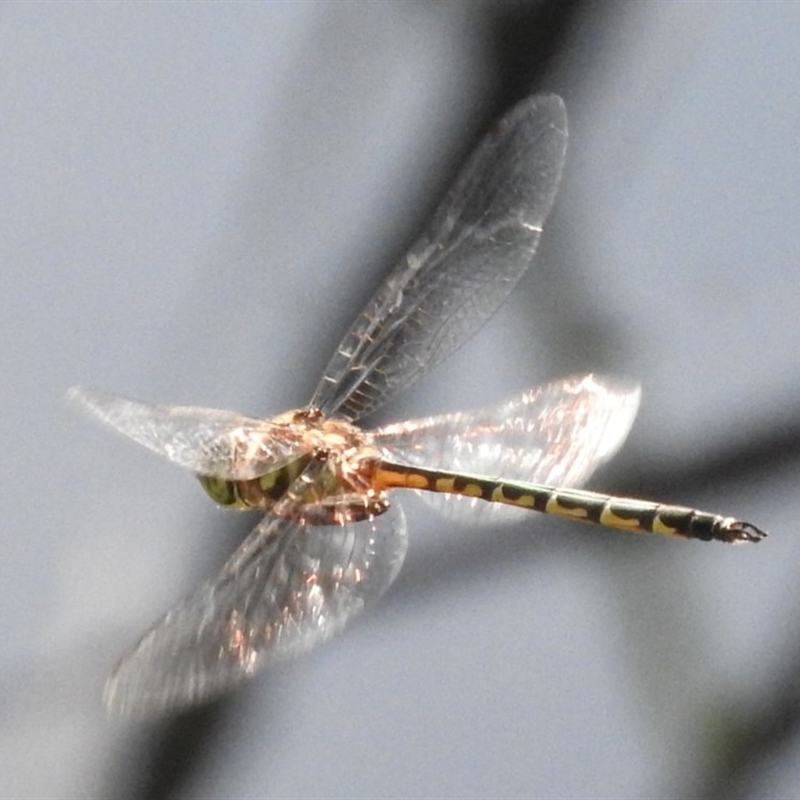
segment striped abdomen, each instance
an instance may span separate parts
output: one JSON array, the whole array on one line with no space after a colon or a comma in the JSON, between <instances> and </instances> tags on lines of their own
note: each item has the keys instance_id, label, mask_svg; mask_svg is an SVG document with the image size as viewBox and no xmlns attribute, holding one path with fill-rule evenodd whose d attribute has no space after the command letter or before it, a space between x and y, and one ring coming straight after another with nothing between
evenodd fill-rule
<instances>
[{"instance_id":1,"label":"striped abdomen","mask_svg":"<svg viewBox=\"0 0 800 800\"><path fill-rule=\"evenodd\" d=\"M635 532L649 532L705 540L716 540L726 542L758 541L767 535L749 523L685 507L668 505L642 500L609 496L587 491L505 481L477 476L411 467L381 462L374 473L374 482L382 489L402 487L477 498L485 501L505 504Z\"/></svg>"}]
</instances>

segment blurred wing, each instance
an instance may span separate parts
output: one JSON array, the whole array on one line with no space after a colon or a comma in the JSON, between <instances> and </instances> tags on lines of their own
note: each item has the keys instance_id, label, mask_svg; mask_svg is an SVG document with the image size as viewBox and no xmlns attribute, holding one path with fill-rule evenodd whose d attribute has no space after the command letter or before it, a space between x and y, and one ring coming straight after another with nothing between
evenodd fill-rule
<instances>
[{"instance_id":1,"label":"blurred wing","mask_svg":"<svg viewBox=\"0 0 800 800\"><path fill-rule=\"evenodd\" d=\"M598 467L614 456L626 439L638 409L640 386L600 376L588 375L563 379L526 392L495 407L476 411L447 414L385 426L374 432L375 442L389 461L522 482L571 487L581 486ZM461 509L477 502L466 498L422 493L428 499ZM506 516L520 516L520 509L481 503L481 513L509 512Z\"/></svg>"},{"instance_id":2,"label":"blurred wing","mask_svg":"<svg viewBox=\"0 0 800 800\"><path fill-rule=\"evenodd\" d=\"M110 712L138 716L193 705L221 694L266 665L308 651L340 631L369 602L379 597L391 585L401 566L406 552L405 523L401 508L395 506L372 520L340 525L314 526L279 518L266 518L246 539L215 578L201 586L167 613L117 665L106 685L104 700Z\"/></svg>"},{"instance_id":3,"label":"blurred wing","mask_svg":"<svg viewBox=\"0 0 800 800\"><path fill-rule=\"evenodd\" d=\"M566 149L566 113L562 100L554 95L541 95L524 100L494 127L470 158L427 229L361 313L331 359L310 404L325 413L353 421L375 410L395 391L412 383L427 369L446 358L481 327L500 306L533 259L544 222L555 199Z\"/></svg>"},{"instance_id":4,"label":"blurred wing","mask_svg":"<svg viewBox=\"0 0 800 800\"><path fill-rule=\"evenodd\" d=\"M72 387L68 396L100 420L129 438L184 468L203 475L211 475L230 480L246 480L257 477L294 460L301 454L300 437L284 426L222 410L174 406L154 406L82 387Z\"/></svg>"}]
</instances>

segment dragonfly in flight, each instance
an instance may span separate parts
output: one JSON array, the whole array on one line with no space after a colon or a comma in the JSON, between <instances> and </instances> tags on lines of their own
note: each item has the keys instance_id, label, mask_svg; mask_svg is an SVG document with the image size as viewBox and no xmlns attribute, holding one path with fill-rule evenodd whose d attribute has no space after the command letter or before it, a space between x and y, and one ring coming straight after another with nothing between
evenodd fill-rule
<instances>
[{"instance_id":1,"label":"dragonfly in flight","mask_svg":"<svg viewBox=\"0 0 800 800\"><path fill-rule=\"evenodd\" d=\"M209 495L224 507L261 510L264 517L217 574L167 612L117 664L105 687L104 701L111 712L144 714L190 706L219 695L266 665L308 651L335 634L393 583L406 556L406 520L393 492L399 487L472 499L470 512L480 500L548 513L631 531L734 543L760 541L766 534L751 524L689 508L599 494L577 488L623 444L638 408L639 386L593 375L562 379L478 411L452 413L366 429L357 423L454 351L494 314L531 263L559 184L567 141L566 112L561 98L546 94L525 99L496 124L470 158L425 231L364 308L334 353L308 406L264 420L212 408L149 405L77 386L70 395L103 422L196 475Z\"/></svg>"}]
</instances>

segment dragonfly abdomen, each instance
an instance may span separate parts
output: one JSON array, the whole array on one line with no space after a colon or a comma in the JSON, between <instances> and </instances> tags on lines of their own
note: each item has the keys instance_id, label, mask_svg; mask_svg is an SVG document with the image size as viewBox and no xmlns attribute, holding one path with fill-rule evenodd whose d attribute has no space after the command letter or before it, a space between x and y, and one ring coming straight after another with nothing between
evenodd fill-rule
<instances>
[{"instance_id":1,"label":"dragonfly abdomen","mask_svg":"<svg viewBox=\"0 0 800 800\"><path fill-rule=\"evenodd\" d=\"M633 532L648 532L707 541L715 540L725 542L758 541L766 535L756 527L729 517L724 517L686 507L668 505L630 498L615 497L588 491L506 481L470 475L386 463L382 462L375 472L375 481L382 488L408 488L477 498L485 501L505 504Z\"/></svg>"},{"instance_id":2,"label":"dragonfly abdomen","mask_svg":"<svg viewBox=\"0 0 800 800\"><path fill-rule=\"evenodd\" d=\"M687 507L664 504L639 499L610 496L586 491L539 486L527 487L548 496L543 512L598 523L602 525L634 532L644 532L709 541L715 540L730 543L742 541L757 541L765 537L764 533L748 523Z\"/></svg>"}]
</instances>

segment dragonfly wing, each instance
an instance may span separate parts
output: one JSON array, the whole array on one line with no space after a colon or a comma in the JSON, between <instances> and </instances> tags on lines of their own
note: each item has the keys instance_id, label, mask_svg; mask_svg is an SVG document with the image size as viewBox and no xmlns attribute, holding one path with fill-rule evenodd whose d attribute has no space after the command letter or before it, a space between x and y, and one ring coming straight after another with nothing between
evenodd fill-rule
<instances>
[{"instance_id":1,"label":"dragonfly wing","mask_svg":"<svg viewBox=\"0 0 800 800\"><path fill-rule=\"evenodd\" d=\"M285 519L268 518L255 528L215 578L204 584L169 611L117 665L106 685L104 697L107 708L114 713L139 716L193 705L219 695L268 664L308 651L340 631L366 604L380 596L391 585L402 564L406 549L405 522L400 506L391 506L387 512L369 521L336 525L315 526Z\"/></svg>"},{"instance_id":2,"label":"dragonfly wing","mask_svg":"<svg viewBox=\"0 0 800 800\"><path fill-rule=\"evenodd\" d=\"M624 443L638 410L640 391L638 385L595 375L586 375L559 380L526 392L494 407L476 411L452 413L385 426L374 432L375 443L383 452L386 459L404 464L497 478L510 481L572 487L581 486L598 467L609 460ZM457 510L477 501L451 496L424 494L425 498ZM481 504L481 513L509 512L506 516L519 516L518 509Z\"/></svg>"},{"instance_id":3,"label":"dragonfly wing","mask_svg":"<svg viewBox=\"0 0 800 800\"><path fill-rule=\"evenodd\" d=\"M294 460L302 454L300 437L285 426L221 410L178 406L155 406L82 387L72 387L68 396L101 421L131 439L173 462L196 473L232 480L246 480L257 477Z\"/></svg>"},{"instance_id":4,"label":"dragonfly wing","mask_svg":"<svg viewBox=\"0 0 800 800\"><path fill-rule=\"evenodd\" d=\"M561 174L567 140L566 113L562 100L553 95L531 97L519 104L497 124L475 151L435 214L431 224L370 301L343 340L328 365L311 403L325 414L354 420L375 410L398 389L416 380L425 370L446 358L487 321L509 294L534 257L543 224L554 201Z\"/></svg>"}]
</instances>

